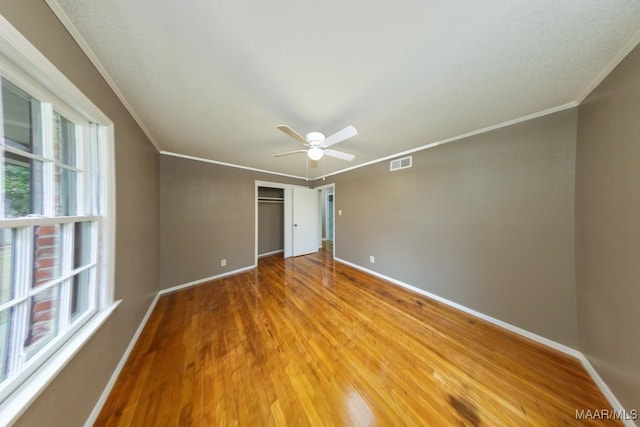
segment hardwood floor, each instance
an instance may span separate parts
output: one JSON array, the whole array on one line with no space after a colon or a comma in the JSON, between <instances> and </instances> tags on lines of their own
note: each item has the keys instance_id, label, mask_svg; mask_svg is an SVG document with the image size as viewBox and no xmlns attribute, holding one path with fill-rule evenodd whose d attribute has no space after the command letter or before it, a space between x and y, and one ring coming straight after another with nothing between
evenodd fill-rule
<instances>
[{"instance_id":1,"label":"hardwood floor","mask_svg":"<svg viewBox=\"0 0 640 427\"><path fill-rule=\"evenodd\" d=\"M382 426L415 425L435 426L484 425L589 425L575 419L577 410L611 408L578 361L478 319L334 261L325 250L317 254L284 260L280 254L260 259L258 269L161 297L95 425L178 425L187 426L232 425L249 426L270 425Z\"/></svg>"}]
</instances>

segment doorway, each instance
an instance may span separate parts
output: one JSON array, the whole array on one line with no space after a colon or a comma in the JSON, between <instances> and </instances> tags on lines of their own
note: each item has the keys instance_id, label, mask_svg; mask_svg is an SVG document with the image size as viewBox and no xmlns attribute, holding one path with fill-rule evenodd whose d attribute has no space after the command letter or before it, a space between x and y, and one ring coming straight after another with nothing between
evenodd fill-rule
<instances>
[{"instance_id":1,"label":"doorway","mask_svg":"<svg viewBox=\"0 0 640 427\"><path fill-rule=\"evenodd\" d=\"M321 232L319 235L319 246L323 248L335 257L335 242L336 238L335 231L335 183L322 186L316 187L318 193L320 212L319 211Z\"/></svg>"},{"instance_id":2,"label":"doorway","mask_svg":"<svg viewBox=\"0 0 640 427\"><path fill-rule=\"evenodd\" d=\"M254 263L257 267L259 255L265 256L282 250L284 258L301 255L308 253L317 252L320 247L320 214L318 194L317 190L302 186L255 180L255 254ZM282 249L278 248L266 249L268 245L260 240L261 235L272 234L280 232L276 230L260 230L260 223L264 220L263 227L271 227L265 217L275 217L277 216L264 213L268 210L276 210L274 204L282 208L282 236L283 240ZM279 230L280 216L276 217L277 227L272 227ZM270 208L264 209L267 205Z\"/></svg>"},{"instance_id":3,"label":"doorway","mask_svg":"<svg viewBox=\"0 0 640 427\"><path fill-rule=\"evenodd\" d=\"M258 257L262 257L284 252L284 189L278 188L260 186L258 189L258 209L257 213L258 227Z\"/></svg>"},{"instance_id":4,"label":"doorway","mask_svg":"<svg viewBox=\"0 0 640 427\"><path fill-rule=\"evenodd\" d=\"M324 239L333 243L333 194L325 194L325 207L324 211L325 219L325 232Z\"/></svg>"}]
</instances>

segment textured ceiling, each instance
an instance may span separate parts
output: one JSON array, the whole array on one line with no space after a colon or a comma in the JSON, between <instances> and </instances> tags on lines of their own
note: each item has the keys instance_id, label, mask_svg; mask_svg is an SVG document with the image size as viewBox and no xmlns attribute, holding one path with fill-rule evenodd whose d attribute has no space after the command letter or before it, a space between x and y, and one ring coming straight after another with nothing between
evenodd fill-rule
<instances>
[{"instance_id":1,"label":"textured ceiling","mask_svg":"<svg viewBox=\"0 0 640 427\"><path fill-rule=\"evenodd\" d=\"M358 128L358 136L332 147L357 155L353 163L326 158L308 174L313 178L407 150L579 102L637 42L640 25L640 2L636 0L528 0L522 1L330 0L266 1L47 0L101 68L159 150L298 176L306 176L304 155L274 158L272 154L299 149L299 144L276 129L276 125L287 124L302 134L315 130L328 135L350 124Z\"/></svg>"}]
</instances>

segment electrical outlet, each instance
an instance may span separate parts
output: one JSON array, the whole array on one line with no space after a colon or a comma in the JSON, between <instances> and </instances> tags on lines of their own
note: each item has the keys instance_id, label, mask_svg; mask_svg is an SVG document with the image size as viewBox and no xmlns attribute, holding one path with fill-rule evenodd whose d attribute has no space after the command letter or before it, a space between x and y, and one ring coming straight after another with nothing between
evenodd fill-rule
<instances>
[{"instance_id":1,"label":"electrical outlet","mask_svg":"<svg viewBox=\"0 0 640 427\"><path fill-rule=\"evenodd\" d=\"M226 267L227 261L226 259L223 259L220 261L220 265L224 267L225 265Z\"/></svg>"},{"instance_id":2,"label":"electrical outlet","mask_svg":"<svg viewBox=\"0 0 640 427\"><path fill-rule=\"evenodd\" d=\"M370 263L375 263L375 258L374 256L370 256Z\"/></svg>"},{"instance_id":3,"label":"electrical outlet","mask_svg":"<svg viewBox=\"0 0 640 427\"><path fill-rule=\"evenodd\" d=\"M342 210L338 210L338 215L341 216L342 214Z\"/></svg>"}]
</instances>

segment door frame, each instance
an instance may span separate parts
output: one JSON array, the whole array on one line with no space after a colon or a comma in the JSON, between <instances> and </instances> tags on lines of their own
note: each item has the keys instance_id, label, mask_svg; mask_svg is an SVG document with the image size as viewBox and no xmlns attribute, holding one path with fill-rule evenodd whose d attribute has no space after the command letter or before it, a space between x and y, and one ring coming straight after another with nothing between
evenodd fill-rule
<instances>
[{"instance_id":1,"label":"door frame","mask_svg":"<svg viewBox=\"0 0 640 427\"><path fill-rule=\"evenodd\" d=\"M336 219L337 221L336 212L336 187L334 183L324 185L315 187L313 188L319 191L319 198L322 198L322 194L320 190L331 188L333 196L333 207L332 211L333 217L333 245L332 255L335 259L336 246L337 242L336 227ZM322 227L320 227L319 236L319 247L322 247ZM325 203L320 203L319 208L321 211ZM322 222L322 212L319 212L320 222Z\"/></svg>"},{"instance_id":2,"label":"door frame","mask_svg":"<svg viewBox=\"0 0 640 427\"><path fill-rule=\"evenodd\" d=\"M254 266L258 266L258 187L264 187L279 188L284 190L284 258L292 257L293 247L293 187L301 187L310 188L304 186L267 181L255 180L255 192L254 197L255 209L254 214L255 218L254 233L255 238L254 255ZM337 244L336 223L337 219L336 214L336 190L335 183L332 183L312 188L320 193L317 197L321 198L321 194L320 190L327 188L332 188L334 197L333 210L333 251L332 255L335 259L336 246ZM322 247L322 228L320 223L318 235L319 248ZM319 212L319 221L322 222L322 212ZM323 204L319 203L318 209L322 209Z\"/></svg>"}]
</instances>

